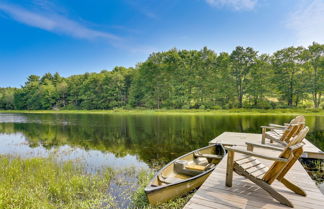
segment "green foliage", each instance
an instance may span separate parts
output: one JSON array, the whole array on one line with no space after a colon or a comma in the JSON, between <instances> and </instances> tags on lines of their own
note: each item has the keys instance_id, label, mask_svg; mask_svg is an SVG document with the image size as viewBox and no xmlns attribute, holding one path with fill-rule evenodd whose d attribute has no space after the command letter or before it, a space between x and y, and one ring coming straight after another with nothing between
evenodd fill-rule
<instances>
[{"instance_id":1,"label":"green foliage","mask_svg":"<svg viewBox=\"0 0 324 209\"><path fill-rule=\"evenodd\" d=\"M314 108L319 108L320 106L321 101L321 97L324 91L324 81L323 83L324 77L324 45L319 44L314 42L303 54L304 64L303 66L305 70L305 75L307 80L306 84L307 92L311 94L312 95L312 99L314 106Z\"/></svg>"},{"instance_id":2,"label":"green foliage","mask_svg":"<svg viewBox=\"0 0 324 209\"><path fill-rule=\"evenodd\" d=\"M253 73L251 73L251 70L254 66L256 64L257 52L253 50L253 49L249 47L245 48L239 46L231 53L230 57L231 61L231 67L232 65L231 72L233 76L234 76L236 89L238 98L238 107L241 108L243 107L243 97L246 91L246 85L248 78L249 75L253 75ZM262 68L254 68L258 71L262 70Z\"/></svg>"},{"instance_id":3,"label":"green foliage","mask_svg":"<svg viewBox=\"0 0 324 209\"><path fill-rule=\"evenodd\" d=\"M246 92L248 96L248 104L247 106L254 108L258 108L258 107L262 108L267 109L271 108L270 102L266 98L267 95L270 95L271 91L271 90L276 86L272 84L271 79L273 77L272 70L270 62L270 59L268 55L263 54L257 59L255 59L255 61L254 65L250 68L250 73L247 79L247 83Z\"/></svg>"},{"instance_id":4,"label":"green foliage","mask_svg":"<svg viewBox=\"0 0 324 209\"><path fill-rule=\"evenodd\" d=\"M15 102L14 98L16 90L15 88L0 88L0 109L10 110L15 109Z\"/></svg>"},{"instance_id":5,"label":"green foliage","mask_svg":"<svg viewBox=\"0 0 324 209\"><path fill-rule=\"evenodd\" d=\"M274 53L272 60L275 75L272 81L277 84L276 86L281 96L281 99L286 100L288 107L297 106L300 101L303 97L306 91L304 83L307 82L303 79L305 78L303 68L301 67L303 62L302 55L305 49L302 47L291 47L284 49L280 50Z\"/></svg>"},{"instance_id":6,"label":"green foliage","mask_svg":"<svg viewBox=\"0 0 324 209\"><path fill-rule=\"evenodd\" d=\"M312 101L314 109L321 107L321 101L324 90L324 45L314 43L307 48L301 47L291 47L279 50L272 55L260 54L251 47L237 47L229 54L224 52L219 54L205 47L200 50L181 50L173 49L164 52L152 53L145 62L139 64L134 68L116 67L111 71L104 70L99 73L88 73L63 78L57 73L53 74L47 73L41 77L34 75L29 76L24 86L20 89L8 88L0 88L0 109L36 110L67 109L85 109L89 110L96 109L136 108L153 109L211 109L256 108L268 109L272 108L303 107L307 101Z\"/></svg>"},{"instance_id":7,"label":"green foliage","mask_svg":"<svg viewBox=\"0 0 324 209\"><path fill-rule=\"evenodd\" d=\"M100 174L85 174L82 168L74 166L72 162L67 162L62 165L56 163L50 159L35 158L31 159L22 159L5 156L0 156L0 208L27 208L25 209L40 208L110 208L112 205L112 200L106 192L111 176L110 169Z\"/></svg>"}]
</instances>

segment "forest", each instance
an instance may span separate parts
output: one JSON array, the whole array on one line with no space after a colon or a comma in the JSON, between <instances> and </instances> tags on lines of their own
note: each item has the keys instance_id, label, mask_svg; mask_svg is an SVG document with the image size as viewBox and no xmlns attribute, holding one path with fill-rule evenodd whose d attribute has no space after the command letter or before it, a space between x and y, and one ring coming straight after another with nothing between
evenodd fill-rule
<instances>
[{"instance_id":1,"label":"forest","mask_svg":"<svg viewBox=\"0 0 324 209\"><path fill-rule=\"evenodd\" d=\"M117 67L110 71L104 70L98 73L88 73L66 77L62 77L59 73L47 73L41 76L35 75L30 75L24 85L19 88L0 88L0 109L9 110L50 110L55 109L78 110L109 109L122 108L129 109L133 108L152 109L214 109L251 108L273 109L278 108L323 108L322 99L324 92L324 44L314 43L307 47L290 47L279 50L271 54L262 54L250 47L237 47L230 53L224 52L218 53L205 47L200 50L184 50L172 49L168 51L153 53L143 62L131 68Z\"/></svg>"}]
</instances>

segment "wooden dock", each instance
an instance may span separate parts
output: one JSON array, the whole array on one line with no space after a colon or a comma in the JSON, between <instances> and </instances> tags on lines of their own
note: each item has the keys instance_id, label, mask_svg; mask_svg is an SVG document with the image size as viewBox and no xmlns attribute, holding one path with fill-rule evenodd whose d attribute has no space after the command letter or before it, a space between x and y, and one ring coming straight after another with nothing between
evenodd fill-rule
<instances>
[{"instance_id":1,"label":"wooden dock","mask_svg":"<svg viewBox=\"0 0 324 209\"><path fill-rule=\"evenodd\" d=\"M256 143L261 143L261 134L244 133L230 132L225 132L218 136L214 139L209 142L209 144L213 144L234 145L245 145L245 142ZM322 151L306 139L302 140L305 144L303 148L304 150L302 157L306 158L323 159L324 159L324 152ZM268 140L266 140L266 144L270 144ZM270 145L274 146L275 142L274 144Z\"/></svg>"},{"instance_id":2,"label":"wooden dock","mask_svg":"<svg viewBox=\"0 0 324 209\"><path fill-rule=\"evenodd\" d=\"M262 208L276 209L289 207L281 204L274 199L265 191L245 178L234 173L233 182L233 187L225 187L226 168L227 156L225 156L213 172L185 206L184 209L232 208L249 208L253 209ZM279 182L277 181L272 184L274 188L286 197L294 204L295 208L324 208L324 196L299 162L297 161L285 177L295 183L306 191L307 195L306 197L295 194L289 190ZM245 142L260 143L261 139L261 134L232 133L230 132L225 132L210 142L211 144L216 143L221 143L225 145L244 145ZM305 151L313 153L322 153L322 151L305 139ZM263 154L277 155L276 151L268 151L262 150ZM267 166L273 162L261 159L257 159Z\"/></svg>"}]
</instances>

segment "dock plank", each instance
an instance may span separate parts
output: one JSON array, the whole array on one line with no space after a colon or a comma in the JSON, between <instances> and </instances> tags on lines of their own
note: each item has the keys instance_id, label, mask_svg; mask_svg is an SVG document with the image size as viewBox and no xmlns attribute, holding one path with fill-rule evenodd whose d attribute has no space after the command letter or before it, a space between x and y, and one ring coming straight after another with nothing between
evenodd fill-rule
<instances>
[{"instance_id":1,"label":"dock plank","mask_svg":"<svg viewBox=\"0 0 324 209\"><path fill-rule=\"evenodd\" d=\"M245 145L245 142L256 143L261 143L261 134L246 133L230 132L224 132L209 142L209 144L213 144L220 143L224 145ZM304 152L303 156L308 158L308 155L314 155L323 156L323 160L324 158L324 152L322 151L305 138L303 141L305 143L304 148ZM276 142L271 144L269 140L266 140L266 145L269 145L276 146Z\"/></svg>"}]
</instances>

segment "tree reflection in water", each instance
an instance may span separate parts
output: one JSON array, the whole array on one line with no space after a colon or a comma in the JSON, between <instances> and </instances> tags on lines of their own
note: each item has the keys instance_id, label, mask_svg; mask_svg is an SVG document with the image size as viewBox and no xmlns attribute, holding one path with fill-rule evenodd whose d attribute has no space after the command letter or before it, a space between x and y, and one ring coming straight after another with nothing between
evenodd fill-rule
<instances>
[{"instance_id":1,"label":"tree reflection in water","mask_svg":"<svg viewBox=\"0 0 324 209\"><path fill-rule=\"evenodd\" d=\"M20 133L24 135L30 147L35 147L42 146L47 150L65 145L80 148L86 151L99 151L107 154L112 154L117 158L124 158L128 156L133 156L138 160L133 162L135 167L137 163L143 162L152 168L157 168L164 164L181 155L197 148L207 145L210 140L225 131L257 133L261 132L260 126L270 123L282 124L288 121L295 116L279 115L274 116L268 115L255 115L251 116L235 115L164 115L106 114L102 115L92 114L0 114L0 134L13 134ZM311 130L307 138L317 146L323 150L324 146L324 117L316 116L306 116L307 124Z\"/></svg>"}]
</instances>

